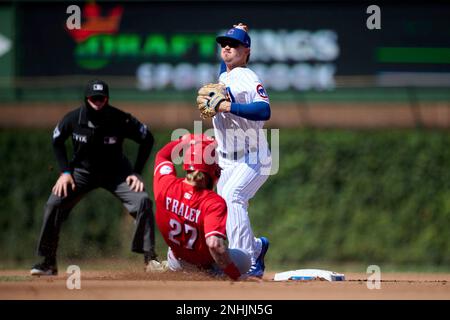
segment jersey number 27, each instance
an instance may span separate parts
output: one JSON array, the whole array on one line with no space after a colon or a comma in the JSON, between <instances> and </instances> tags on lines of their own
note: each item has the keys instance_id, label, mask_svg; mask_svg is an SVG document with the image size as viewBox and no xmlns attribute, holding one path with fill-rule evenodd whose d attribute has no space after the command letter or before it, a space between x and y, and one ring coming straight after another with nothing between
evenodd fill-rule
<instances>
[{"instance_id":1,"label":"jersey number 27","mask_svg":"<svg viewBox=\"0 0 450 320\"><path fill-rule=\"evenodd\" d=\"M176 220L174 219L170 219L169 223L172 230L169 233L169 240L170 240L178 245L180 245L180 241L175 238L180 235L183 230L182 229L182 224ZM187 235L191 234L187 242L184 247L192 250L197 239L198 233L196 228L191 226L187 224L184 224L184 233Z\"/></svg>"}]
</instances>

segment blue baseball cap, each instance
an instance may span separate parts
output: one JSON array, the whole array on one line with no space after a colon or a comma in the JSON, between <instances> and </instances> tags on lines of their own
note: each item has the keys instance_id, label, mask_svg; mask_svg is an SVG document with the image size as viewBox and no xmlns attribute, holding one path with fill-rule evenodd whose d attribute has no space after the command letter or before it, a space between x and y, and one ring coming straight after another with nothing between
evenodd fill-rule
<instances>
[{"instance_id":1,"label":"blue baseball cap","mask_svg":"<svg viewBox=\"0 0 450 320\"><path fill-rule=\"evenodd\" d=\"M248 48L251 46L251 40L248 34L248 33L241 29L237 28L232 28L227 31L225 35L216 37L216 42L220 44L222 41L229 40L234 40L239 42Z\"/></svg>"}]
</instances>

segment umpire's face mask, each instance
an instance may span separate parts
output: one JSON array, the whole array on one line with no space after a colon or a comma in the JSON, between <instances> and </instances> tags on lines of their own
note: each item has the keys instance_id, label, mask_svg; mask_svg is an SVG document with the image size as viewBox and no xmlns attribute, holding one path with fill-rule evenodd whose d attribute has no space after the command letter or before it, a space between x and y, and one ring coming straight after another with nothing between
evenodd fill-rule
<instances>
[{"instance_id":1,"label":"umpire's face mask","mask_svg":"<svg viewBox=\"0 0 450 320\"><path fill-rule=\"evenodd\" d=\"M95 95L97 96L91 96L87 98L87 101L88 103L94 110L99 111L107 104L108 98L108 97L100 95Z\"/></svg>"}]
</instances>

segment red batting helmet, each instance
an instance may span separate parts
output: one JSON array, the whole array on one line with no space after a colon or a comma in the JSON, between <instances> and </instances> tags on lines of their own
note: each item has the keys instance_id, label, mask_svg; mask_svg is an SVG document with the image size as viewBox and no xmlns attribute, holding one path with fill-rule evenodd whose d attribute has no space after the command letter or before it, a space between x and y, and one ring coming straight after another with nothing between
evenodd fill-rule
<instances>
[{"instance_id":1,"label":"red batting helmet","mask_svg":"<svg viewBox=\"0 0 450 320\"><path fill-rule=\"evenodd\" d=\"M183 136L182 139L189 143L187 148L184 153L183 169L186 171L193 171L197 170L205 173L209 175L215 184L220 177L220 172L221 170L218 164L215 148L216 148L217 144L216 140L204 134L190 134Z\"/></svg>"}]
</instances>

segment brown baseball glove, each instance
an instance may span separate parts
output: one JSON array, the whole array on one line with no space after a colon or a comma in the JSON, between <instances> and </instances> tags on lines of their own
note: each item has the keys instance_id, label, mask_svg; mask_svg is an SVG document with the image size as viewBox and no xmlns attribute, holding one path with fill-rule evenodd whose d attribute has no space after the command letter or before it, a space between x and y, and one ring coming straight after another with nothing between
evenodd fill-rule
<instances>
[{"instance_id":1,"label":"brown baseball glove","mask_svg":"<svg viewBox=\"0 0 450 320\"><path fill-rule=\"evenodd\" d=\"M197 99L197 103L201 118L205 119L213 117L218 111L219 105L224 101L229 101L228 96L225 85L221 83L211 83L205 85L199 89Z\"/></svg>"}]
</instances>

